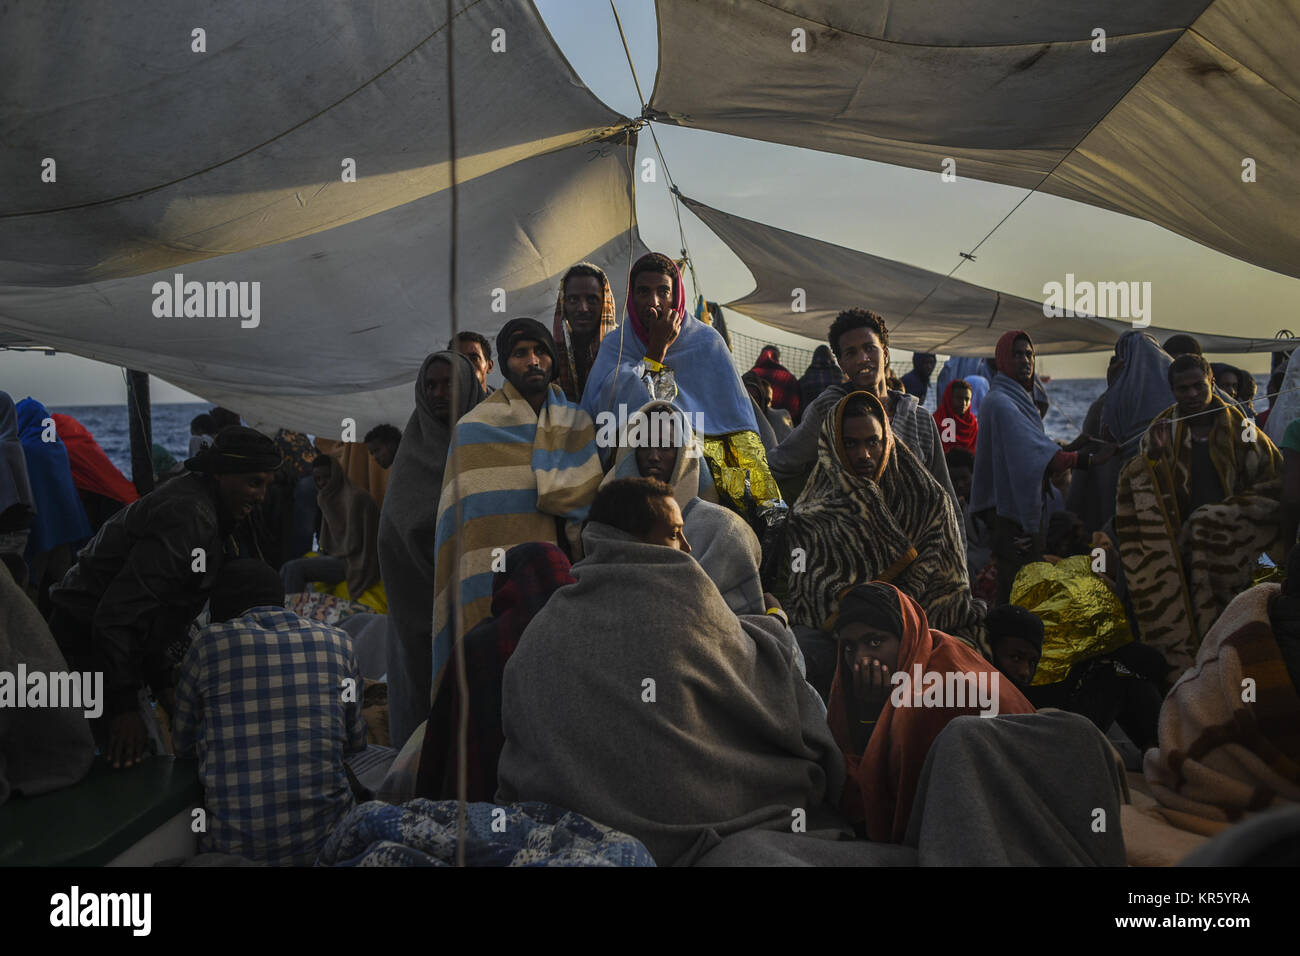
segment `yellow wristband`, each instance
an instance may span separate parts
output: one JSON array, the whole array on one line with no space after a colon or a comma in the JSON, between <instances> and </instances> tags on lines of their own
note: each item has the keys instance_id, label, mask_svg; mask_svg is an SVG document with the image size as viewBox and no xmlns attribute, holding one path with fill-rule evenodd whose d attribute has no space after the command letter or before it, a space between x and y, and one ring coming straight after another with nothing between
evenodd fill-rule
<instances>
[{"instance_id":1,"label":"yellow wristband","mask_svg":"<svg viewBox=\"0 0 1300 956\"><path fill-rule=\"evenodd\" d=\"M652 359L647 356L643 358L643 362L650 371L657 373L662 371L665 367L663 364Z\"/></svg>"}]
</instances>

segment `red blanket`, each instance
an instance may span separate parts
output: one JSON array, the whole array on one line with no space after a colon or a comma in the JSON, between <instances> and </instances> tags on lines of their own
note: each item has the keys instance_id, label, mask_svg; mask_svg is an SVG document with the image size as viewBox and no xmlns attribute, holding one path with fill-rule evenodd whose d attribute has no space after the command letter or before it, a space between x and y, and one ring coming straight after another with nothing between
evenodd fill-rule
<instances>
[{"instance_id":1,"label":"red blanket","mask_svg":"<svg viewBox=\"0 0 1300 956\"><path fill-rule=\"evenodd\" d=\"M845 672L844 655L840 652L828 709L828 722L834 737L844 752L848 777L840 806L852 820L865 820L868 836L872 841L900 843L906 832L921 770L935 738L955 716L980 714L980 706L968 698L965 706L950 706L952 700L944 700L942 706L919 705L912 693L900 694L897 686L876 722L864 754L853 754L845 689L851 677ZM922 673L987 675L988 688L997 687L997 713L1034 713L1034 708L990 663L964 643L940 631L930 629L924 610L910 598L898 591L904 623L897 670L910 676L902 690L909 690L918 664ZM901 696L904 706L894 705Z\"/></svg>"},{"instance_id":2,"label":"red blanket","mask_svg":"<svg viewBox=\"0 0 1300 956\"><path fill-rule=\"evenodd\" d=\"M91 492L128 505L141 497L135 487L113 464L88 430L76 418L60 413L51 413L57 433L67 450L75 487L80 491Z\"/></svg>"}]
</instances>

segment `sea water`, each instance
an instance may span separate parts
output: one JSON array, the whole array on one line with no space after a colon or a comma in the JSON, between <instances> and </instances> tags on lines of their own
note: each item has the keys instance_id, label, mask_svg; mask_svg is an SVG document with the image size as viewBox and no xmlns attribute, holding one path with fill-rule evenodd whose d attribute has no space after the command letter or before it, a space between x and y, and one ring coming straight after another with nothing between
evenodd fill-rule
<instances>
[{"instance_id":1,"label":"sea water","mask_svg":"<svg viewBox=\"0 0 1300 956\"><path fill-rule=\"evenodd\" d=\"M1086 379L1052 379L1046 386L1053 403L1045 419L1046 432L1054 439L1070 441L1078 435L1089 406L1105 388L1104 378ZM95 406L50 406L51 410L67 414L79 420L95 437L110 459L128 478L130 474L129 424L126 405L99 405ZM188 456L189 423L196 415L209 411L211 406L199 403L153 404L152 411L153 441L163 446L180 462ZM1268 376L1257 376L1259 394L1254 404L1258 413L1268 406L1263 396ZM933 412L939 397L932 380L924 405ZM399 429L403 422L393 422Z\"/></svg>"}]
</instances>

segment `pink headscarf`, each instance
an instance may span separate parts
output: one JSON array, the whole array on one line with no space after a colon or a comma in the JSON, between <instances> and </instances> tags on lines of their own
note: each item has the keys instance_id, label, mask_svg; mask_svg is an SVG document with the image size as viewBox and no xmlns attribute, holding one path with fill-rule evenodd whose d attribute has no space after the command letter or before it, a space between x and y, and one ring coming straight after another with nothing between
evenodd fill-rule
<instances>
[{"instance_id":1,"label":"pink headscarf","mask_svg":"<svg viewBox=\"0 0 1300 956\"><path fill-rule=\"evenodd\" d=\"M659 264L657 260L661 254L647 253L634 264L629 274L629 281L626 296L626 309L633 330L641 341L648 345L649 339L648 331L636 310L634 302L634 284L630 279L647 260L651 260L651 265L657 272ZM673 291L673 310L685 315L686 309L685 292L681 274L675 262L669 257L665 257L672 267Z\"/></svg>"}]
</instances>

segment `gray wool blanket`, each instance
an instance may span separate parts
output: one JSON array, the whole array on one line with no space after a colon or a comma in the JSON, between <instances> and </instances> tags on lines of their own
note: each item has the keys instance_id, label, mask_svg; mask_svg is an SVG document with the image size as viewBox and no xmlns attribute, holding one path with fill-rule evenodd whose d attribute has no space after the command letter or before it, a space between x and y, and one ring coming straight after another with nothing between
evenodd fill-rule
<instances>
[{"instance_id":1,"label":"gray wool blanket","mask_svg":"<svg viewBox=\"0 0 1300 956\"><path fill-rule=\"evenodd\" d=\"M85 713L88 707L16 707L11 700L0 708L0 805L4 804L14 790L30 797L76 784L89 772L94 756L94 740ZM66 673L69 667L39 612L6 569L0 565L0 672L5 673L14 693L27 694L28 687L17 687L20 663L28 674ZM100 681L98 705L102 708L104 686Z\"/></svg>"},{"instance_id":2,"label":"gray wool blanket","mask_svg":"<svg viewBox=\"0 0 1300 956\"><path fill-rule=\"evenodd\" d=\"M586 558L572 568L578 583L559 589L529 625L503 673L503 723L506 740L499 764L498 802L542 801L571 810L637 837L661 865L692 863L730 834L754 828L792 831L793 826L839 798L844 778L843 759L828 729L820 701L804 680L792 633L772 615L735 616L695 559L675 549L647 544L613 528L592 521L583 533Z\"/></svg>"},{"instance_id":3,"label":"gray wool blanket","mask_svg":"<svg viewBox=\"0 0 1300 956\"><path fill-rule=\"evenodd\" d=\"M1119 810L1124 789L1123 773L1107 740L1087 718L1062 711L983 718L968 716L955 718L934 741L919 780L905 843L916 848L919 866L1126 866L1126 858Z\"/></svg>"}]
</instances>

